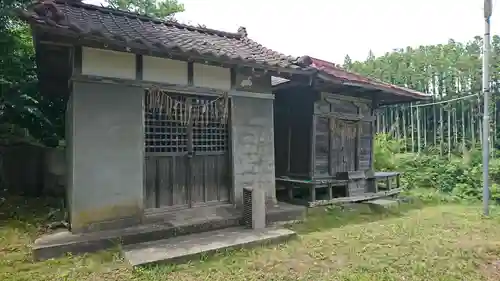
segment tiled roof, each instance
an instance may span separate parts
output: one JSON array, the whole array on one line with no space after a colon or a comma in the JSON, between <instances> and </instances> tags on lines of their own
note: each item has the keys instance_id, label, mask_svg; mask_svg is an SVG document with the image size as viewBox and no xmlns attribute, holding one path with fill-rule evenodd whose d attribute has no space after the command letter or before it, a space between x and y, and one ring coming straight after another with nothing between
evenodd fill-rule
<instances>
[{"instance_id":1,"label":"tiled roof","mask_svg":"<svg viewBox=\"0 0 500 281\"><path fill-rule=\"evenodd\" d=\"M125 46L131 43L144 49L166 54L174 52L199 55L205 57L213 57L222 62L247 63L258 66L284 68L297 70L308 66L302 63L300 58L285 55L267 48L248 38L245 28L240 28L237 33L232 33L181 24L173 21L164 21L137 14L83 3L77 0L40 0L22 10L18 11L19 16L24 20L34 25L47 27L54 32L62 31L77 35L83 38L87 37L108 42L119 43Z\"/></svg>"},{"instance_id":2,"label":"tiled roof","mask_svg":"<svg viewBox=\"0 0 500 281\"><path fill-rule=\"evenodd\" d=\"M399 96L403 96L416 99L426 99L430 97L430 95L421 92L391 84L380 81L363 76L343 69L337 66L333 63L318 59L310 57L312 62L311 67L315 68L321 72L326 74L330 77L340 81L340 82L344 84L348 84L356 86L373 88L379 90L394 94Z\"/></svg>"}]
</instances>

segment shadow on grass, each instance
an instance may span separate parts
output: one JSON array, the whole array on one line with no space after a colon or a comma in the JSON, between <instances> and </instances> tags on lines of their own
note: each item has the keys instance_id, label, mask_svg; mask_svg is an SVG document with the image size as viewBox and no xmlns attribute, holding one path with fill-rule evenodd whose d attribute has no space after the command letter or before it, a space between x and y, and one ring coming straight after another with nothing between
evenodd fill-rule
<instances>
[{"instance_id":1,"label":"shadow on grass","mask_svg":"<svg viewBox=\"0 0 500 281\"><path fill-rule=\"evenodd\" d=\"M428 204L412 198L411 202L405 202L395 207L390 208L372 207L367 204L355 204L320 207L308 210L307 219L303 222L289 225L286 227L292 229L300 235L306 235L313 232L328 231L328 229L338 228L347 225L366 223L385 219L405 216L410 211L420 209ZM247 261L253 261L258 260L263 253L257 248L252 250L244 249L229 249L216 252L204 258L204 256L185 264L169 265L151 265L142 267L135 271L137 275L145 279L150 276L162 276L176 272L193 270L194 272L211 271L223 267L225 271L229 267L239 266L246 267L243 265ZM281 249L282 247L285 252L291 248L302 247L299 241L292 241L289 243L283 243L269 248ZM272 250L264 253L271 255Z\"/></svg>"},{"instance_id":2,"label":"shadow on grass","mask_svg":"<svg viewBox=\"0 0 500 281\"><path fill-rule=\"evenodd\" d=\"M0 226L10 228L11 230L16 229L23 232L30 233L30 235L36 235L37 230L42 229L48 222L61 219L62 213L59 203L60 199L49 198L45 197L41 198L34 198L10 195L6 194L0 194Z\"/></svg>"},{"instance_id":3,"label":"shadow on grass","mask_svg":"<svg viewBox=\"0 0 500 281\"><path fill-rule=\"evenodd\" d=\"M9 234L11 238L24 233L23 237L16 238L12 240L5 239L0 245L0 253L2 248L10 251L10 267L17 271L23 268L35 271L39 276L51 276L55 273L46 270L49 265L53 266L56 264L61 268L74 271L77 276L89 274L90 270L84 266L77 270L70 269L73 263L93 264L112 263L121 270L125 270L117 250L104 252L100 254L87 257L72 257L33 264L29 258L30 249L25 246L44 231L43 227L50 221L54 220L50 214L60 209L57 199L43 198L30 198L11 196L3 196L0 202L0 234ZM345 225L371 222L388 218L404 216L407 211L421 208L425 204L415 201L411 203L402 203L398 207L389 209L375 208L365 204L354 204L310 209L307 220L302 223L289 226L300 234L301 234L341 227ZM165 277L172 272L187 269L198 269L209 268L236 263L242 263L249 259L255 260L260 252L243 249L229 249L206 256L202 256L196 261L181 265L164 265L148 266L134 271L135 278L142 280L161 280L157 276ZM14 252L21 252L24 254L18 257ZM287 247L286 243L275 247ZM2 270L0 265L0 276Z\"/></svg>"},{"instance_id":4,"label":"shadow on grass","mask_svg":"<svg viewBox=\"0 0 500 281\"><path fill-rule=\"evenodd\" d=\"M403 217L408 211L419 209L429 204L414 198L406 202L402 202L398 205L385 208L363 203L325 206L308 209L306 221L288 226L299 234L305 234L313 232L317 232L333 228L338 228L347 225L357 224L377 221L389 218Z\"/></svg>"}]
</instances>

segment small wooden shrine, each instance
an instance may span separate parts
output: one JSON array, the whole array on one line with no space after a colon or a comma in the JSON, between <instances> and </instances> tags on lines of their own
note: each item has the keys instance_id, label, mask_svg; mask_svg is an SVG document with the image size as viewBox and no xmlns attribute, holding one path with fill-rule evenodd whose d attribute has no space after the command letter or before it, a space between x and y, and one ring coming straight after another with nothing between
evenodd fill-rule
<instances>
[{"instance_id":1,"label":"small wooden shrine","mask_svg":"<svg viewBox=\"0 0 500 281\"><path fill-rule=\"evenodd\" d=\"M378 173L373 170L373 148L377 108L386 104L400 103L427 98L425 94L375 81L343 70L329 63L312 58L312 66L318 69L318 75L308 84L291 81L275 84L275 102L274 106L275 124L275 150L277 185L277 190L286 191L281 197L289 201L310 206L330 204L337 202L360 201L399 193L399 173ZM376 182L383 178L386 184L380 188ZM391 179L397 181L392 185Z\"/></svg>"}]
</instances>

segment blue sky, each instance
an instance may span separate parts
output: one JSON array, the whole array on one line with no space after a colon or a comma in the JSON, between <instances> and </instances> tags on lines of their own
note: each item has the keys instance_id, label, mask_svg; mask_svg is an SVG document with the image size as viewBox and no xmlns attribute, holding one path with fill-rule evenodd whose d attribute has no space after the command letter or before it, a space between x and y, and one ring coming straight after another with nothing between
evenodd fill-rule
<instances>
[{"instance_id":1,"label":"blue sky","mask_svg":"<svg viewBox=\"0 0 500 281\"><path fill-rule=\"evenodd\" d=\"M350 55L353 60L364 60L371 48L377 56L396 48L429 44L445 43L450 37L461 42L483 34L484 26L482 6L484 1L478 0L307 0L303 1L269 0L178 0L186 6L186 11L175 16L183 23L204 24L210 28L234 32L241 26L245 26L251 38L268 47L287 54L298 56L307 54L321 59L342 63L346 54ZM495 5L499 0L493 0L492 33L497 35L500 27L500 6ZM102 3L104 0L86 0L87 3Z\"/></svg>"}]
</instances>

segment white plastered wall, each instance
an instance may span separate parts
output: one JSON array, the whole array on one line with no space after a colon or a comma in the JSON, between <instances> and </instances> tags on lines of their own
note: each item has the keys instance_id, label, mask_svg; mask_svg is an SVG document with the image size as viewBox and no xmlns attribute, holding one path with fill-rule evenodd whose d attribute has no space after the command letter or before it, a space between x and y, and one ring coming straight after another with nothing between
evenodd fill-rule
<instances>
[{"instance_id":1,"label":"white plastered wall","mask_svg":"<svg viewBox=\"0 0 500 281\"><path fill-rule=\"evenodd\" d=\"M82 74L95 76L128 79L136 79L136 55L131 53L113 51L86 47L82 47ZM188 85L188 63L184 61L175 60L149 56L143 56L142 77L144 81L147 81L180 85ZM231 86L231 73L229 68L220 67L196 63L193 63L193 82L194 86L201 87L224 90L230 90Z\"/></svg>"},{"instance_id":2,"label":"white plastered wall","mask_svg":"<svg viewBox=\"0 0 500 281\"><path fill-rule=\"evenodd\" d=\"M148 56L143 56L143 80L147 81L156 82L175 84L180 85L188 85L188 69L187 62Z\"/></svg>"},{"instance_id":3,"label":"white plastered wall","mask_svg":"<svg viewBox=\"0 0 500 281\"><path fill-rule=\"evenodd\" d=\"M209 65L194 63L193 70L193 83L195 86L215 89L228 90L231 88L231 76L229 68L218 67Z\"/></svg>"},{"instance_id":4,"label":"white plastered wall","mask_svg":"<svg viewBox=\"0 0 500 281\"><path fill-rule=\"evenodd\" d=\"M136 79L136 58L135 54L123 52L120 52L84 47L82 49L82 74L95 76L128 79Z\"/></svg>"}]
</instances>

